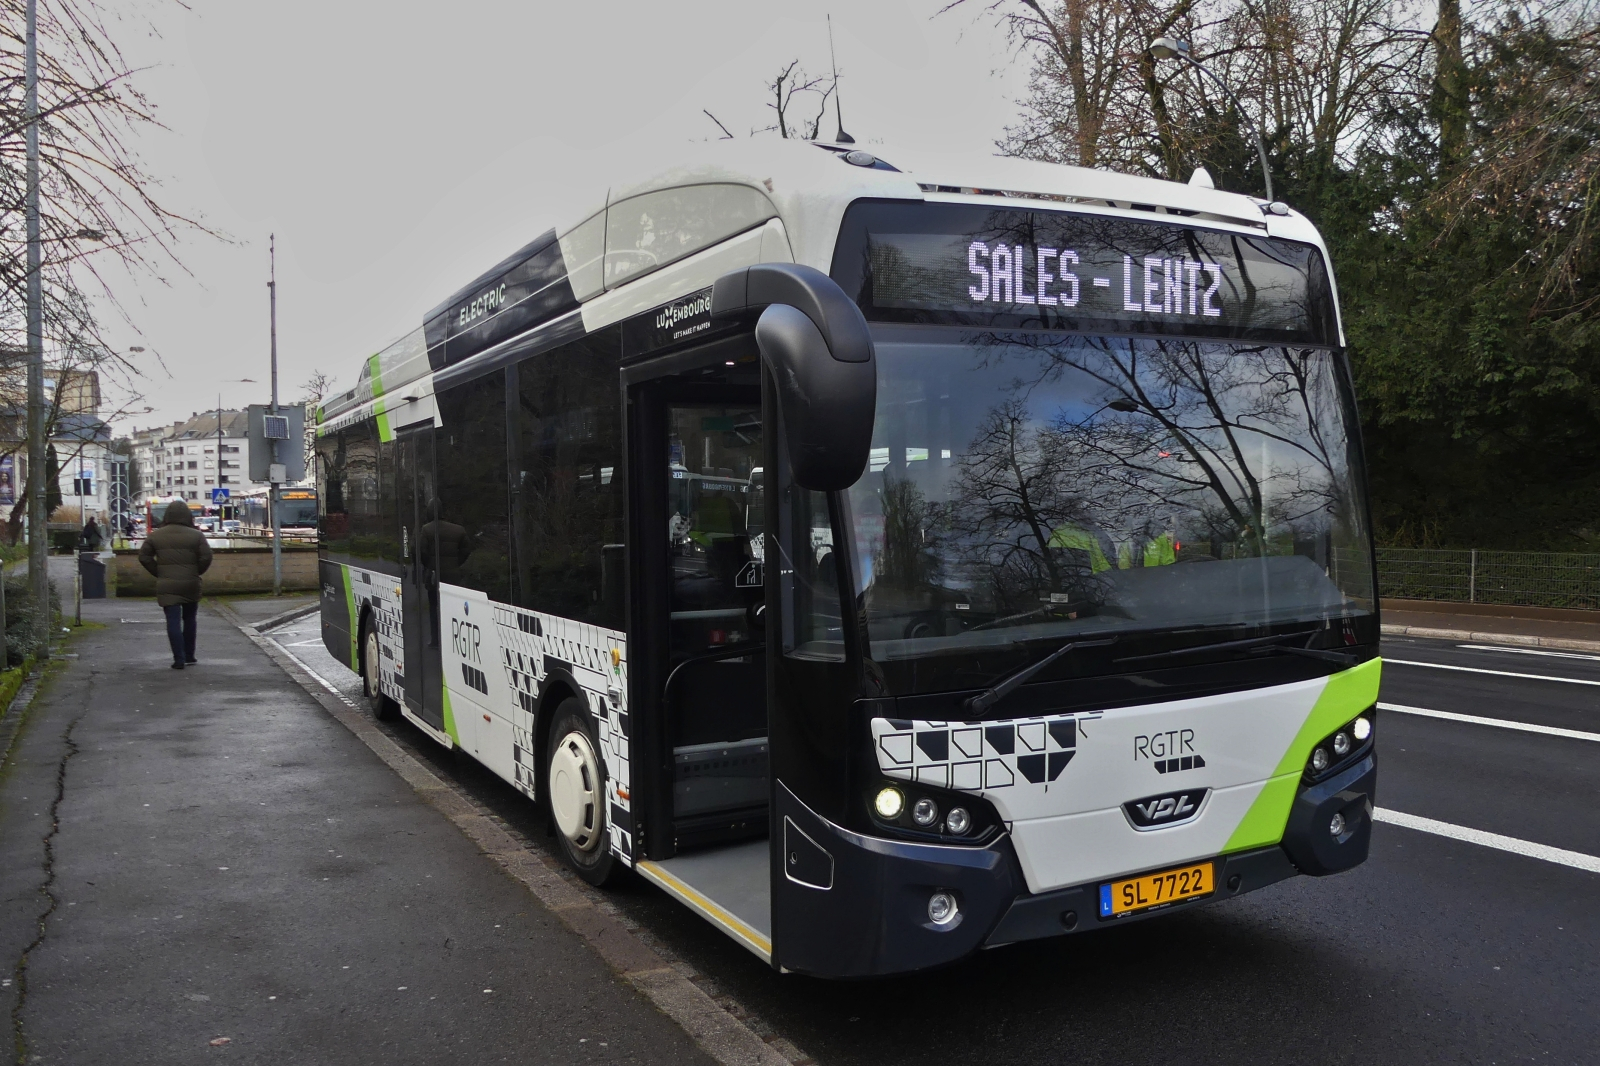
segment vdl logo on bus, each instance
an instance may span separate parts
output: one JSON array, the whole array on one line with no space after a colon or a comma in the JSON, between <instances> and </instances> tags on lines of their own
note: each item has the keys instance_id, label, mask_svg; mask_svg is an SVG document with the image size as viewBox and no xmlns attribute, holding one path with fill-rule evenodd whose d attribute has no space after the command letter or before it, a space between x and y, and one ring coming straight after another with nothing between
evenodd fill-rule
<instances>
[{"instance_id":1,"label":"vdl logo on bus","mask_svg":"<svg viewBox=\"0 0 1600 1066\"><path fill-rule=\"evenodd\" d=\"M1140 831L1167 827L1189 821L1197 816L1209 792L1209 788L1152 796L1122 804L1125 814L1134 828Z\"/></svg>"}]
</instances>

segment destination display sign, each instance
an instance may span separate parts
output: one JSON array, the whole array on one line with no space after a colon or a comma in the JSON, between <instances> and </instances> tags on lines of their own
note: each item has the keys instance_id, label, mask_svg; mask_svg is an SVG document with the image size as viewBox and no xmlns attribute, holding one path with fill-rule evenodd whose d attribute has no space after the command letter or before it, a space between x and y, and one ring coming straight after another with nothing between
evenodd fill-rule
<instances>
[{"instance_id":1,"label":"destination display sign","mask_svg":"<svg viewBox=\"0 0 1600 1066\"><path fill-rule=\"evenodd\" d=\"M1315 343L1336 343L1330 287L1320 251L1309 245L1267 237L1117 217L932 204L870 204L853 207L835 264L835 275L872 319L1240 338Z\"/></svg>"}]
</instances>

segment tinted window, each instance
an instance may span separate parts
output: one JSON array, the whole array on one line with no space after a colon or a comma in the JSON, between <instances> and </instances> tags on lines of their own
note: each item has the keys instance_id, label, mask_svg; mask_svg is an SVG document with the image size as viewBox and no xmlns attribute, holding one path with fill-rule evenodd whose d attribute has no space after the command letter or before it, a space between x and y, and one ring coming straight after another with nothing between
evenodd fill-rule
<instances>
[{"instance_id":1,"label":"tinted window","mask_svg":"<svg viewBox=\"0 0 1600 1066\"><path fill-rule=\"evenodd\" d=\"M374 425L369 422L351 426L317 440L318 497L322 504L318 520L320 544L326 551L358 561L400 561L395 512L393 444L380 444ZM317 506L314 501L284 501L279 521L286 527L308 519L298 511Z\"/></svg>"},{"instance_id":2,"label":"tinted window","mask_svg":"<svg viewBox=\"0 0 1600 1066\"><path fill-rule=\"evenodd\" d=\"M516 521L516 566L517 602L529 608L572 619L619 628L624 624L623 480L618 371L620 359L619 331L612 328L526 361L516 367L516 402L512 415L512 500Z\"/></svg>"},{"instance_id":3,"label":"tinted window","mask_svg":"<svg viewBox=\"0 0 1600 1066\"><path fill-rule=\"evenodd\" d=\"M768 199L756 189L736 185L700 185L656 191L612 204L607 211L604 274L606 288L626 282L750 228L776 215Z\"/></svg>"},{"instance_id":4,"label":"tinted window","mask_svg":"<svg viewBox=\"0 0 1600 1066\"><path fill-rule=\"evenodd\" d=\"M435 452L437 499L424 502L422 545L436 545L440 582L479 590L495 600L510 602L510 533L508 520L505 385L503 373L490 374L438 395L442 426L436 433Z\"/></svg>"}]
</instances>

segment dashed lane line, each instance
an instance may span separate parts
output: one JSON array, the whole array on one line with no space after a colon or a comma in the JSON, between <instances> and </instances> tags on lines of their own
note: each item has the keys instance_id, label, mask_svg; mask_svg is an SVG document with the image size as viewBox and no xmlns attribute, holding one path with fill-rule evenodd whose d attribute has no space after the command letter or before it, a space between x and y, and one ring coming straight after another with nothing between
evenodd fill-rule
<instances>
[{"instance_id":1,"label":"dashed lane line","mask_svg":"<svg viewBox=\"0 0 1600 1066\"><path fill-rule=\"evenodd\" d=\"M1493 718L1379 702L1377 706L1380 710L1466 723L1587 741L1600 742L1600 733L1583 731L1516 721Z\"/></svg>"},{"instance_id":2,"label":"dashed lane line","mask_svg":"<svg viewBox=\"0 0 1600 1066\"><path fill-rule=\"evenodd\" d=\"M1516 678L1558 682L1592 686L1600 686L1600 680L1584 679L1524 673L1428 662L1402 660L1384 657L1382 661L1386 664L1404 665Z\"/></svg>"},{"instance_id":3,"label":"dashed lane line","mask_svg":"<svg viewBox=\"0 0 1600 1066\"><path fill-rule=\"evenodd\" d=\"M1374 820L1414 830L1566 866L1593 873L1600 873L1600 857L1436 820L1389 809L1378 808L1373 811Z\"/></svg>"}]
</instances>

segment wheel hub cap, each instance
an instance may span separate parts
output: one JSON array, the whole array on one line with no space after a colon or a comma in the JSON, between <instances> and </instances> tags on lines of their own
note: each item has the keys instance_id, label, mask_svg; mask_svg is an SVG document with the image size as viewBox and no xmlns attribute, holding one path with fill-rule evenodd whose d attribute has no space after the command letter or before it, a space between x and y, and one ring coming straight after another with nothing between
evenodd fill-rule
<instances>
[{"instance_id":1,"label":"wheel hub cap","mask_svg":"<svg viewBox=\"0 0 1600 1066\"><path fill-rule=\"evenodd\" d=\"M552 809L559 829L569 842L580 851L592 851L599 842L601 804L602 798L599 794L600 772L595 754L586 733L573 731L562 738L552 755L550 771L550 793Z\"/></svg>"}]
</instances>

